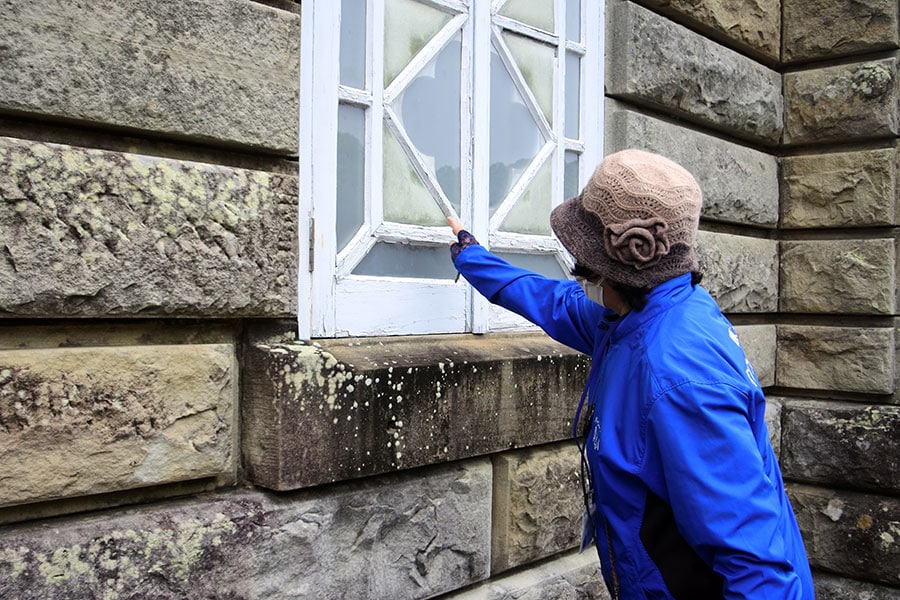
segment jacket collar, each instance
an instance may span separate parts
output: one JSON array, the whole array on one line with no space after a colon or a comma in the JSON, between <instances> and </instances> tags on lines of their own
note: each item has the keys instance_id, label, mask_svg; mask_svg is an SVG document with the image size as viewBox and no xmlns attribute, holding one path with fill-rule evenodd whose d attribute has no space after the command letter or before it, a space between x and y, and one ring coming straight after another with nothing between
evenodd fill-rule
<instances>
[{"instance_id":1,"label":"jacket collar","mask_svg":"<svg viewBox=\"0 0 900 600\"><path fill-rule=\"evenodd\" d=\"M683 302L692 292L694 287L691 283L692 273L685 273L662 283L653 288L647 296L647 305L640 311L632 310L624 316L615 331L613 337L617 339L624 337L676 304Z\"/></svg>"}]
</instances>

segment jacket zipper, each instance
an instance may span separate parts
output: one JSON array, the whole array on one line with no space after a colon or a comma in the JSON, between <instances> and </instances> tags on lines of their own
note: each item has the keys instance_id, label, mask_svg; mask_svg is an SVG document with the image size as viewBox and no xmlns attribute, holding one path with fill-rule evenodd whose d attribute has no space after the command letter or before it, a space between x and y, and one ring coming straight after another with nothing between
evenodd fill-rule
<instances>
[{"instance_id":1,"label":"jacket zipper","mask_svg":"<svg viewBox=\"0 0 900 600\"><path fill-rule=\"evenodd\" d=\"M607 546L610 564L610 573L613 585L612 596L612 600L619 600L619 583L616 568L615 558L607 518L602 516L606 537Z\"/></svg>"}]
</instances>

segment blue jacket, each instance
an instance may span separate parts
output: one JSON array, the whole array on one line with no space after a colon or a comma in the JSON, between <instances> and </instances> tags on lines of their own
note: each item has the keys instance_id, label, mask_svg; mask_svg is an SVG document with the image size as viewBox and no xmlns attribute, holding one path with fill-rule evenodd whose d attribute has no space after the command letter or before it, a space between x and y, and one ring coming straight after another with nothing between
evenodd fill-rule
<instances>
[{"instance_id":1,"label":"blue jacket","mask_svg":"<svg viewBox=\"0 0 900 600\"><path fill-rule=\"evenodd\" d=\"M476 244L461 252L454 263L459 271L488 300L524 316L560 342L593 357L587 384L587 401L592 420L584 443L594 486L593 497L597 510L594 526L603 575L614 597L667 599L748 598L763 600L814 600L814 588L801 535L783 486L777 459L771 447L764 417L765 399L755 373L743 351L735 331L706 290L692 283L688 273L653 288L646 307L617 319L614 313L587 299L577 282L552 280L511 265Z\"/></svg>"}]
</instances>

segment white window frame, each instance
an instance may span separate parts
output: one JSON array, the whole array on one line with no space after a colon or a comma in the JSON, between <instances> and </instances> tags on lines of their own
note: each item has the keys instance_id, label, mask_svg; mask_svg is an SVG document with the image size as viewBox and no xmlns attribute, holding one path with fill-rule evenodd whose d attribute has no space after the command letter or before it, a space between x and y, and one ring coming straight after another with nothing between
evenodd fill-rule
<instances>
[{"instance_id":1,"label":"white window frame","mask_svg":"<svg viewBox=\"0 0 900 600\"><path fill-rule=\"evenodd\" d=\"M368 28L367 76L368 94L339 85L340 0L311 0L302 4L302 26L299 170L300 185L299 218L298 328L301 339L355 335L396 335L469 331L474 332L523 327L523 320L489 304L466 285L445 280L374 278L336 272L336 263L356 261L375 240L359 243L373 234L372 218L380 219L381 199L382 123L387 112L389 128L393 119L387 100L401 81L393 81L383 102L372 101L383 93L383 64L373 59L372 47L383 47L383 0L371 1L367 12ZM503 205L490 221L488 201L474 202L471 192L487 194L489 179L490 125L487 95L490 89L490 59L471 61L471 56L489 57L492 38L500 33L493 23L498 22L508 30L541 38L541 32L495 14L503 0L424 0L431 4L470 9L472 13L451 18L463 22L462 72L472 68L470 93L462 93L463 114L472 113L471 123L462 119L463 139L485 140L468 148L461 144L463 171L470 170L472 186L464 185L461 194L461 220L481 242L504 251L557 251L558 243L554 238L510 233L489 233L489 223L501 223L509 207ZM579 186L583 185L603 151L603 0L582 0L583 43L566 41L564 0L554 0L561 43L556 62L560 72L553 99L553 134L557 144L541 151L553 153L553 190L563 189L565 150L579 151ZM366 147L367 155L365 224L340 255L335 249L337 156L337 114L339 101L367 107ZM564 135L565 51L581 54L580 140L567 140ZM412 241L445 245L452 241L449 230L398 224L381 224L377 229L378 241ZM435 55L423 50L398 78L408 78ZM375 328L369 327L371 311L392 310L395 317ZM373 292L387 286L394 290L390 303L372 304ZM425 187L440 193L440 186L423 172ZM417 316L421 306L429 307L426 321ZM529 178L524 175L517 185L527 185ZM529 88L518 85L521 93L530 94ZM439 36L447 37L448 24Z\"/></svg>"}]
</instances>

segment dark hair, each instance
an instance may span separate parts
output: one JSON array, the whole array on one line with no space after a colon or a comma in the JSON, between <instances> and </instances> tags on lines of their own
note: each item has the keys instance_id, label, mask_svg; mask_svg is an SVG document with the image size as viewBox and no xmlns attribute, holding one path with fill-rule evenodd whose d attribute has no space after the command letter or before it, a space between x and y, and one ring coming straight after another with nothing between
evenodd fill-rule
<instances>
[{"instance_id":1,"label":"dark hair","mask_svg":"<svg viewBox=\"0 0 900 600\"><path fill-rule=\"evenodd\" d=\"M647 304L647 296L653 288L645 287L637 287L610 281L610 285L616 290L625 302L629 305L631 309L638 311L642 310ZM691 271L691 285L696 285L700 283L703 277L702 272L696 271Z\"/></svg>"}]
</instances>

